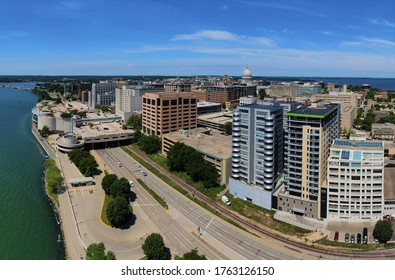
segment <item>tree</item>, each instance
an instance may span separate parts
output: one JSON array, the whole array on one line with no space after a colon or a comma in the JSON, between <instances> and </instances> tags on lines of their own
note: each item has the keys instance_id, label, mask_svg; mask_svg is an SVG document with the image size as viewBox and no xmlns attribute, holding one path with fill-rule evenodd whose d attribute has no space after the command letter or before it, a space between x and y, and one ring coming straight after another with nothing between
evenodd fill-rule
<instances>
[{"instance_id":1,"label":"tree","mask_svg":"<svg viewBox=\"0 0 395 280\"><path fill-rule=\"evenodd\" d=\"M160 234L156 233L151 233L145 240L145 241L142 246L143 251L148 260L167 260L171 259L171 256L170 251L165 245L163 238Z\"/></svg>"},{"instance_id":2,"label":"tree","mask_svg":"<svg viewBox=\"0 0 395 280\"><path fill-rule=\"evenodd\" d=\"M86 158L81 159L79 167L80 171L84 174L84 176L88 177L93 175L98 165L96 161L93 156L89 154L89 157L84 157Z\"/></svg>"},{"instance_id":3,"label":"tree","mask_svg":"<svg viewBox=\"0 0 395 280\"><path fill-rule=\"evenodd\" d=\"M126 126L132 128L136 130L141 130L142 126L142 118L138 115L132 115L126 122Z\"/></svg>"},{"instance_id":4,"label":"tree","mask_svg":"<svg viewBox=\"0 0 395 280\"><path fill-rule=\"evenodd\" d=\"M227 135L232 135L232 122L226 122L226 123L222 125L222 128Z\"/></svg>"},{"instance_id":5,"label":"tree","mask_svg":"<svg viewBox=\"0 0 395 280\"><path fill-rule=\"evenodd\" d=\"M204 255L199 255L198 252L197 248L195 248L190 251L185 253L182 257L176 258L179 260L207 260L206 256Z\"/></svg>"},{"instance_id":6,"label":"tree","mask_svg":"<svg viewBox=\"0 0 395 280\"><path fill-rule=\"evenodd\" d=\"M185 150L186 151L187 146L183 143L179 142L176 142L169 150L167 154L167 162L170 170L173 171L185 171L185 162L186 158L183 155Z\"/></svg>"},{"instance_id":7,"label":"tree","mask_svg":"<svg viewBox=\"0 0 395 280\"><path fill-rule=\"evenodd\" d=\"M44 125L42 129L41 130L39 129L38 131L42 138L43 137L47 137L49 135L50 131L48 126Z\"/></svg>"},{"instance_id":8,"label":"tree","mask_svg":"<svg viewBox=\"0 0 395 280\"><path fill-rule=\"evenodd\" d=\"M393 234L393 231L391 223L388 221L379 220L376 224L373 231L373 237L379 241L379 243L387 243L391 238Z\"/></svg>"},{"instance_id":9,"label":"tree","mask_svg":"<svg viewBox=\"0 0 395 280\"><path fill-rule=\"evenodd\" d=\"M116 181L118 179L117 175L113 174L107 174L109 175L105 175L102 180L102 187L106 194L109 195L111 194L111 187L115 180Z\"/></svg>"},{"instance_id":10,"label":"tree","mask_svg":"<svg viewBox=\"0 0 395 280\"><path fill-rule=\"evenodd\" d=\"M127 222L130 217L131 213L129 209L129 204L125 197L121 196L117 196L110 202L106 210L106 215L108 220L113 227L119 227L123 225Z\"/></svg>"},{"instance_id":11,"label":"tree","mask_svg":"<svg viewBox=\"0 0 395 280\"><path fill-rule=\"evenodd\" d=\"M130 186L128 180L125 178L123 177L114 181L113 182L110 189L110 193L114 198L120 196L121 196L128 200L130 193Z\"/></svg>"},{"instance_id":12,"label":"tree","mask_svg":"<svg viewBox=\"0 0 395 280\"><path fill-rule=\"evenodd\" d=\"M219 176L216 168L213 164L206 162L204 162L203 172L204 176L203 183L204 188L209 188L216 187L218 184L218 180Z\"/></svg>"},{"instance_id":13,"label":"tree","mask_svg":"<svg viewBox=\"0 0 395 280\"><path fill-rule=\"evenodd\" d=\"M88 246L86 253L86 259L89 260L116 260L115 254L111 251L108 251L106 255L105 250L105 246L103 242L99 243L93 243Z\"/></svg>"},{"instance_id":14,"label":"tree","mask_svg":"<svg viewBox=\"0 0 395 280\"><path fill-rule=\"evenodd\" d=\"M161 142L159 137L154 135L148 135L150 136L142 135L141 136L139 140L139 145L142 150L147 154L153 154L158 152L161 148Z\"/></svg>"},{"instance_id":15,"label":"tree","mask_svg":"<svg viewBox=\"0 0 395 280\"><path fill-rule=\"evenodd\" d=\"M264 100L264 99L267 95L266 90L262 88L260 90L259 88L258 96L259 100Z\"/></svg>"}]
</instances>

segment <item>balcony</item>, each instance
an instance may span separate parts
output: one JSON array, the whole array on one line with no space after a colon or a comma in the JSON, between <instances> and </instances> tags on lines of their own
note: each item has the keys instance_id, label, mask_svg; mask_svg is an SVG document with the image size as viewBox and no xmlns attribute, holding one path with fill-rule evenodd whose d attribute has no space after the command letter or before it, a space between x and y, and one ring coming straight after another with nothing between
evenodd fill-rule
<instances>
[{"instance_id":1,"label":"balcony","mask_svg":"<svg viewBox=\"0 0 395 280\"><path fill-rule=\"evenodd\" d=\"M234 115L233 120L235 122L239 122L241 120L240 117L235 117Z\"/></svg>"},{"instance_id":2,"label":"balcony","mask_svg":"<svg viewBox=\"0 0 395 280\"><path fill-rule=\"evenodd\" d=\"M271 144L275 141L272 139L266 139L265 137L264 142L267 144Z\"/></svg>"},{"instance_id":3,"label":"balcony","mask_svg":"<svg viewBox=\"0 0 395 280\"><path fill-rule=\"evenodd\" d=\"M238 168L236 169L240 168L240 164L234 163L232 163L232 168Z\"/></svg>"},{"instance_id":4,"label":"balcony","mask_svg":"<svg viewBox=\"0 0 395 280\"><path fill-rule=\"evenodd\" d=\"M272 139L274 135L271 133L266 133L265 135L265 139Z\"/></svg>"},{"instance_id":5,"label":"balcony","mask_svg":"<svg viewBox=\"0 0 395 280\"><path fill-rule=\"evenodd\" d=\"M241 138L237 137L233 137L233 142L240 142Z\"/></svg>"},{"instance_id":6,"label":"balcony","mask_svg":"<svg viewBox=\"0 0 395 280\"><path fill-rule=\"evenodd\" d=\"M274 169L271 167L267 168L269 167L264 167L264 172L271 173L272 173Z\"/></svg>"},{"instance_id":7,"label":"balcony","mask_svg":"<svg viewBox=\"0 0 395 280\"><path fill-rule=\"evenodd\" d=\"M273 167L273 162L271 161L265 161L264 164L265 167Z\"/></svg>"},{"instance_id":8,"label":"balcony","mask_svg":"<svg viewBox=\"0 0 395 280\"><path fill-rule=\"evenodd\" d=\"M233 137L240 137L242 135L239 133L233 133ZM233 138L233 139L234 139L235 138Z\"/></svg>"},{"instance_id":9,"label":"balcony","mask_svg":"<svg viewBox=\"0 0 395 280\"><path fill-rule=\"evenodd\" d=\"M266 127L264 128L265 132L273 132L274 130L274 129L271 125L270 127Z\"/></svg>"},{"instance_id":10,"label":"balcony","mask_svg":"<svg viewBox=\"0 0 395 280\"><path fill-rule=\"evenodd\" d=\"M269 121L274 120L275 117L273 116L266 116L264 117L266 121Z\"/></svg>"},{"instance_id":11,"label":"balcony","mask_svg":"<svg viewBox=\"0 0 395 280\"><path fill-rule=\"evenodd\" d=\"M273 183L273 179L266 179L265 177L264 182L266 186L266 184L271 185Z\"/></svg>"},{"instance_id":12,"label":"balcony","mask_svg":"<svg viewBox=\"0 0 395 280\"><path fill-rule=\"evenodd\" d=\"M236 168L233 169L232 167L232 172L233 176L238 173L240 172L240 170Z\"/></svg>"},{"instance_id":13,"label":"balcony","mask_svg":"<svg viewBox=\"0 0 395 280\"><path fill-rule=\"evenodd\" d=\"M241 128L240 130L240 127L236 127L234 126L232 130L234 132L240 132Z\"/></svg>"},{"instance_id":14,"label":"balcony","mask_svg":"<svg viewBox=\"0 0 395 280\"><path fill-rule=\"evenodd\" d=\"M273 157L271 156L264 156L265 161L273 161Z\"/></svg>"},{"instance_id":15,"label":"balcony","mask_svg":"<svg viewBox=\"0 0 395 280\"><path fill-rule=\"evenodd\" d=\"M233 156L232 161L234 163L240 163L240 158L234 158Z\"/></svg>"},{"instance_id":16,"label":"balcony","mask_svg":"<svg viewBox=\"0 0 395 280\"><path fill-rule=\"evenodd\" d=\"M239 153L240 151L240 149L238 148L233 148L232 151L234 153Z\"/></svg>"},{"instance_id":17,"label":"balcony","mask_svg":"<svg viewBox=\"0 0 395 280\"><path fill-rule=\"evenodd\" d=\"M238 142L233 142L232 145L234 147L238 147L236 148L240 147L240 143Z\"/></svg>"},{"instance_id":18,"label":"balcony","mask_svg":"<svg viewBox=\"0 0 395 280\"><path fill-rule=\"evenodd\" d=\"M274 152L271 150L264 150L264 154L270 156L272 156Z\"/></svg>"}]
</instances>

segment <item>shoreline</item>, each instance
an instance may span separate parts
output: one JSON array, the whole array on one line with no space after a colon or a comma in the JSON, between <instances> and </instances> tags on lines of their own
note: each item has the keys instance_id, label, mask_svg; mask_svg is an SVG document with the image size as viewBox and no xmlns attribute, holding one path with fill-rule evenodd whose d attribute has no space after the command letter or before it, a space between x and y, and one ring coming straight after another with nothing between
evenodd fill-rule
<instances>
[{"instance_id":1,"label":"shoreline","mask_svg":"<svg viewBox=\"0 0 395 280\"><path fill-rule=\"evenodd\" d=\"M44 189L45 195L54 212L55 219L57 223L59 226L60 232L60 236L64 251L64 254L65 260L70 260L67 248L67 245L65 241L65 233L62 221L60 214L60 206L58 206L55 200L49 195L46 184L45 179L46 168L43 166L44 171L43 172L44 176L43 177L42 186ZM33 124L32 125L31 132L40 146L42 151L47 155L45 160L49 159L50 158L48 154L48 153L40 140L34 131Z\"/></svg>"}]
</instances>

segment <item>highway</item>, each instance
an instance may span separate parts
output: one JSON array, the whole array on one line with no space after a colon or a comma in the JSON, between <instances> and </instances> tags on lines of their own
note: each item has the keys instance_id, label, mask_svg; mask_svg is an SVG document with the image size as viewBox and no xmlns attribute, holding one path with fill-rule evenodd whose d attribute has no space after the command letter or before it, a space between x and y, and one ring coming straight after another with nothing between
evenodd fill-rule
<instances>
[{"instance_id":1,"label":"highway","mask_svg":"<svg viewBox=\"0 0 395 280\"><path fill-rule=\"evenodd\" d=\"M163 231L162 227L170 223L177 226L177 228L181 227L183 232L194 232L194 236L201 235L200 238L212 247L223 253L224 256L217 256L221 259L271 259L275 260L284 259L316 259L320 257L317 253L313 253L294 248L269 237L262 239L244 231L224 221L193 202L169 186L158 178L153 174L139 165L136 161L119 148L106 149L96 151L100 156L106 167L110 167L117 175L125 177L135 183L135 190L137 197L148 195L137 183L137 178L142 180L159 195L165 199L169 206L169 211L161 211L166 213L166 217L158 226ZM184 241L181 237L171 234L166 237L170 242L172 248L183 247ZM152 207L143 207L147 214L151 214ZM141 168L148 174L144 177L140 172ZM133 208L137 209L140 205L133 202ZM122 163L122 167L118 167L118 162Z\"/></svg>"}]
</instances>

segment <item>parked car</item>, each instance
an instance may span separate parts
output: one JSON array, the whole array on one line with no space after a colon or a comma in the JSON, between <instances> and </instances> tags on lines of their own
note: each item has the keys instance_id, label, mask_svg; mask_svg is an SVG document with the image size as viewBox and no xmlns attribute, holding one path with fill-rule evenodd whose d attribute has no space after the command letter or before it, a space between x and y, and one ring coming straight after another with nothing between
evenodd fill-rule
<instances>
[{"instance_id":1,"label":"parked car","mask_svg":"<svg viewBox=\"0 0 395 280\"><path fill-rule=\"evenodd\" d=\"M368 243L368 230L365 226L365 228L363 228L363 243L366 244Z\"/></svg>"},{"instance_id":2,"label":"parked car","mask_svg":"<svg viewBox=\"0 0 395 280\"><path fill-rule=\"evenodd\" d=\"M350 238L350 242L353 243L355 243L355 235L353 234L351 234Z\"/></svg>"},{"instance_id":3,"label":"parked car","mask_svg":"<svg viewBox=\"0 0 395 280\"><path fill-rule=\"evenodd\" d=\"M357 236L357 243L361 243L362 237L361 233L358 233Z\"/></svg>"},{"instance_id":4,"label":"parked car","mask_svg":"<svg viewBox=\"0 0 395 280\"><path fill-rule=\"evenodd\" d=\"M339 237L339 233L340 232L336 231L334 237L334 241L338 241Z\"/></svg>"},{"instance_id":5,"label":"parked car","mask_svg":"<svg viewBox=\"0 0 395 280\"><path fill-rule=\"evenodd\" d=\"M349 241L349 237L350 237L349 233L345 233L345 242L348 243Z\"/></svg>"}]
</instances>

